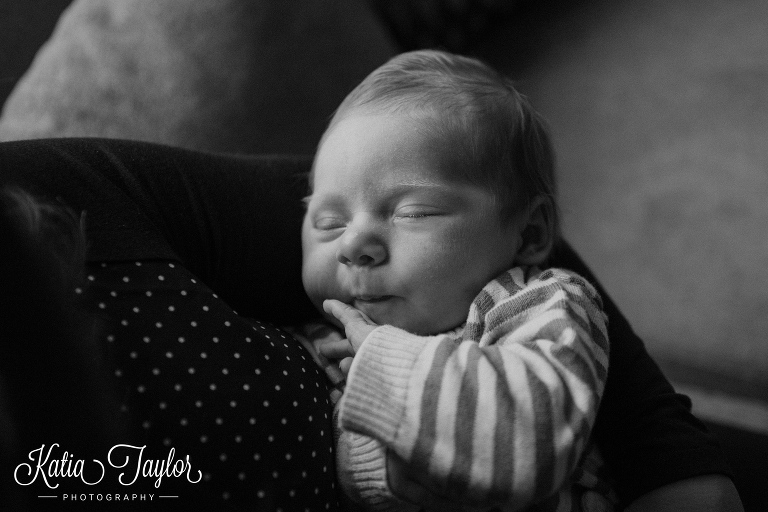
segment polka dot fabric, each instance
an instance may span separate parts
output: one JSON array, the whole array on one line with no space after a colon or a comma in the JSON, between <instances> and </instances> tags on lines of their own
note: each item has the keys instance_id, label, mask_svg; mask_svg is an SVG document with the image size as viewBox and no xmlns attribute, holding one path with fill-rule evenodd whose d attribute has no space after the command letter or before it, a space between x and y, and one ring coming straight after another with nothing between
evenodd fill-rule
<instances>
[{"instance_id":1,"label":"polka dot fabric","mask_svg":"<svg viewBox=\"0 0 768 512\"><path fill-rule=\"evenodd\" d=\"M114 364L115 385L127 419L133 421L152 458L164 458L172 447L179 458L188 453L194 470L201 469L204 478L199 484L178 483L179 500L201 489L225 503L257 510L293 511L338 510L332 452L331 410L325 380L301 345L275 326L242 318L177 262L96 263L88 265L87 288L77 291L94 304L101 320L100 335Z\"/></svg>"}]
</instances>

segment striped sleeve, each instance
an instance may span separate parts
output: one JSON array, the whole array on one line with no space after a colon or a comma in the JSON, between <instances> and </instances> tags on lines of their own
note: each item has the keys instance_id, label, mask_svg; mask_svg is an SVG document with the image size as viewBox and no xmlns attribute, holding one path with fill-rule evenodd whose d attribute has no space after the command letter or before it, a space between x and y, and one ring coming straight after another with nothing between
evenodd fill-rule
<instances>
[{"instance_id":1,"label":"striped sleeve","mask_svg":"<svg viewBox=\"0 0 768 512\"><path fill-rule=\"evenodd\" d=\"M441 492L469 506L517 509L547 498L565 485L586 448L607 377L608 343L605 318L597 292L583 278L563 270L551 269L531 275L522 269L513 269L487 285L472 305L462 340L446 336L420 337L390 326L381 326L370 334L355 357L341 402L340 419L343 428L376 438L427 477Z\"/></svg>"}]
</instances>

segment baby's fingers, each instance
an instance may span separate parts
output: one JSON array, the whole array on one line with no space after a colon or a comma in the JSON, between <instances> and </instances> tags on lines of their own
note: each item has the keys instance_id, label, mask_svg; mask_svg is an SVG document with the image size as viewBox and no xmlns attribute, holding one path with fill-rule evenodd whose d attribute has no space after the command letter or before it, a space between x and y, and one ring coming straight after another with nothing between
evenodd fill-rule
<instances>
[{"instance_id":1,"label":"baby's fingers","mask_svg":"<svg viewBox=\"0 0 768 512\"><path fill-rule=\"evenodd\" d=\"M319 348L319 352L328 359L342 359L350 356L354 356L354 351L350 342L346 339L339 339L341 340L328 341L324 342Z\"/></svg>"},{"instance_id":2,"label":"baby's fingers","mask_svg":"<svg viewBox=\"0 0 768 512\"><path fill-rule=\"evenodd\" d=\"M355 308L338 300L328 299L323 302L323 308L325 312L332 315L341 322L345 329L350 323L357 322L369 323L371 321L364 314Z\"/></svg>"},{"instance_id":3,"label":"baby's fingers","mask_svg":"<svg viewBox=\"0 0 768 512\"><path fill-rule=\"evenodd\" d=\"M360 311L353 307L336 300L326 300L323 304L324 310L338 319L343 325L345 332L354 352L358 350L366 338L377 326L369 317Z\"/></svg>"},{"instance_id":4,"label":"baby's fingers","mask_svg":"<svg viewBox=\"0 0 768 512\"><path fill-rule=\"evenodd\" d=\"M345 357L347 358L342 359L339 364L339 368L342 374L346 377L348 376L349 372L351 366L353 361L353 357Z\"/></svg>"}]
</instances>

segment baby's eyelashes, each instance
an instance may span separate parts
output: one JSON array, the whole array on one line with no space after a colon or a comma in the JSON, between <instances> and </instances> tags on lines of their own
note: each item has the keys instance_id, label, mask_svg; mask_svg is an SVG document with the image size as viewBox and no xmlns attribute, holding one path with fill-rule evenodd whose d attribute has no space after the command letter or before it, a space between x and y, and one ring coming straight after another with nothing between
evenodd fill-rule
<instances>
[{"instance_id":1,"label":"baby's eyelashes","mask_svg":"<svg viewBox=\"0 0 768 512\"><path fill-rule=\"evenodd\" d=\"M409 205L397 209L394 213L394 218L416 219L440 215L442 212L438 209L434 207L425 205Z\"/></svg>"},{"instance_id":2,"label":"baby's eyelashes","mask_svg":"<svg viewBox=\"0 0 768 512\"><path fill-rule=\"evenodd\" d=\"M427 217L435 215L431 213L426 213L420 212L418 213L414 213L400 214L396 216L399 218L422 218Z\"/></svg>"}]
</instances>

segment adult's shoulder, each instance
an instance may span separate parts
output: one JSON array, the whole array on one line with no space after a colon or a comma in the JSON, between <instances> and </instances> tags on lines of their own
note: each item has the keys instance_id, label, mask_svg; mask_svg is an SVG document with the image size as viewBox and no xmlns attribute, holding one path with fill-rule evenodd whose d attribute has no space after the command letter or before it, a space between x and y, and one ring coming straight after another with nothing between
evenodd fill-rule
<instances>
[{"instance_id":1,"label":"adult's shoulder","mask_svg":"<svg viewBox=\"0 0 768 512\"><path fill-rule=\"evenodd\" d=\"M44 199L59 201L78 213L84 212L89 248L87 257L91 261L115 261L161 259L177 260L228 300L241 313L263 313L265 304L275 304L275 310L315 311L308 305L301 282L301 255L300 228L303 215L302 197L306 194L306 175L312 162L308 156L244 155L196 151L152 143L112 139L73 138L18 141L0 143L0 186L15 185Z\"/></svg>"}]
</instances>

